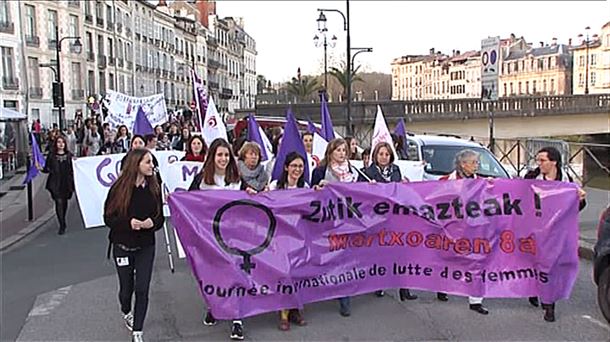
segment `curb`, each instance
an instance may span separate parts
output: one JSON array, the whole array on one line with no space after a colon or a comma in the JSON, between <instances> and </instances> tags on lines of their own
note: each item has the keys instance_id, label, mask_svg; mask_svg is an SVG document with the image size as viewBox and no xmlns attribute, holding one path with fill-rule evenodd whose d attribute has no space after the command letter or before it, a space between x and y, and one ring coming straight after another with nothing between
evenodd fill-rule
<instances>
[{"instance_id":1,"label":"curb","mask_svg":"<svg viewBox=\"0 0 610 342\"><path fill-rule=\"evenodd\" d=\"M594 248L594 244L591 243L583 240L579 239L579 244L578 253L579 257L590 261L593 260L593 256L594 252L593 253Z\"/></svg>"},{"instance_id":2,"label":"curb","mask_svg":"<svg viewBox=\"0 0 610 342\"><path fill-rule=\"evenodd\" d=\"M0 252L4 251L15 244L22 240L37 230L54 217L54 208L51 208L46 212L36 219L28 224L27 226L15 234L0 242Z\"/></svg>"}]
</instances>

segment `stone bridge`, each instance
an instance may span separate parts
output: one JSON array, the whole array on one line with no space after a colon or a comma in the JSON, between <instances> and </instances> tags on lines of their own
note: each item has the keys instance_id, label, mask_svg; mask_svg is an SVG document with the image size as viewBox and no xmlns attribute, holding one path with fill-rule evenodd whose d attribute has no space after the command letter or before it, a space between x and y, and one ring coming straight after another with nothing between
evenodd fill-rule
<instances>
[{"instance_id":1,"label":"stone bridge","mask_svg":"<svg viewBox=\"0 0 610 342\"><path fill-rule=\"evenodd\" d=\"M483 102L479 99L412 101L352 102L351 112L354 135L360 139L368 139L371 135L378 104L381 108L391 131L401 117L405 120L407 130L416 133L452 134L462 136L487 136L489 129L489 116L493 112L494 122L494 135L499 138L517 138L576 135L610 133L610 94L596 94L594 95L575 95L532 97L506 97L494 102ZM298 119L311 119L315 122L320 122L320 103L294 103L292 104L258 104L255 111L257 116L284 116L287 108L290 106ZM335 129L344 135L347 120L346 103L328 103ZM241 117L254 110L238 110L236 114Z\"/></svg>"}]
</instances>

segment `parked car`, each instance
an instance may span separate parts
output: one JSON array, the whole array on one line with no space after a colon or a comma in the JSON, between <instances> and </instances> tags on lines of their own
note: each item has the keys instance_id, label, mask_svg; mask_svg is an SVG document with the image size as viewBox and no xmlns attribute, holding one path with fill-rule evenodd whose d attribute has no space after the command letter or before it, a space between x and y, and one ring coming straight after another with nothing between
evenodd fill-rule
<instances>
[{"instance_id":1,"label":"parked car","mask_svg":"<svg viewBox=\"0 0 610 342\"><path fill-rule=\"evenodd\" d=\"M593 279L598 288L598 304L603 315L610 324L610 205L602 214L597 228L598 240L594 248L593 267Z\"/></svg>"},{"instance_id":2,"label":"parked car","mask_svg":"<svg viewBox=\"0 0 610 342\"><path fill-rule=\"evenodd\" d=\"M432 135L414 135L408 134L406 138L408 160L419 161L419 160L427 162L424 169L424 180L435 180L453 171L455 155L460 151L464 149L470 149L480 153L480 158L479 175L484 177L503 178L511 178L508 172L488 149L474 142L453 137Z\"/></svg>"}]
</instances>

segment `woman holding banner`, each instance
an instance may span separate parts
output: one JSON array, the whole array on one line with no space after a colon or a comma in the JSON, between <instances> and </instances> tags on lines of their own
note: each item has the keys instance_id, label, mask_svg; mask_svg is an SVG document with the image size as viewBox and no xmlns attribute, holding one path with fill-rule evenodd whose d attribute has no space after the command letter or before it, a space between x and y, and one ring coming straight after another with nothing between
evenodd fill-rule
<instances>
[{"instance_id":1,"label":"woman holding banner","mask_svg":"<svg viewBox=\"0 0 610 342\"><path fill-rule=\"evenodd\" d=\"M73 155L69 150L65 138L59 134L56 138L47 157L44 169L41 171L49 174L47 179L46 188L49 192L55 203L55 207L57 218L59 222L59 228L58 235L64 235L66 228L66 216L68 205L68 200L71 198L74 191L74 181L72 159Z\"/></svg>"},{"instance_id":2,"label":"woman holding banner","mask_svg":"<svg viewBox=\"0 0 610 342\"><path fill-rule=\"evenodd\" d=\"M269 190L281 190L301 188L308 188L308 186L304 179L304 173L305 161L303 157L296 152L291 152L286 156L282 172L278 180L273 181L269 186ZM280 319L279 330L286 331L290 329L290 322L304 327L307 323L303 317L302 313L296 308L286 310L280 310Z\"/></svg>"},{"instance_id":3,"label":"woman holding banner","mask_svg":"<svg viewBox=\"0 0 610 342\"><path fill-rule=\"evenodd\" d=\"M372 180L379 183L401 182L403 180L400 169L394 162L395 158L390 144L386 142L380 142L375 147L372 154L371 165L363 171L368 178L368 180L361 175L359 181L365 181ZM409 289L405 288L401 288L399 291L400 301L410 300L414 300L418 298L416 295L411 294ZM377 296L382 297L384 293L383 289L375 292Z\"/></svg>"},{"instance_id":4,"label":"woman holding banner","mask_svg":"<svg viewBox=\"0 0 610 342\"><path fill-rule=\"evenodd\" d=\"M320 163L320 166L313 171L311 184L314 189L320 189L325 185L332 182L339 182L346 183L357 182L359 177L359 171L349 163L348 156L348 145L345 140L341 138L337 138L332 140L328 143L324 158ZM351 316L351 308L350 297L344 297L339 299L340 303L340 314L345 317Z\"/></svg>"},{"instance_id":5,"label":"woman holding banner","mask_svg":"<svg viewBox=\"0 0 610 342\"><path fill-rule=\"evenodd\" d=\"M212 143L208 152L208 157L205 161L202 169L194 178L189 188L189 191L198 190L241 190L241 185L240 176L237 164L231 152L231 147L228 142L221 138L217 138ZM236 340L243 340L243 324L241 319L235 319L232 323L230 338ZM216 320L209 309L202 323L209 326L216 324ZM255 193L251 188L246 188L247 193Z\"/></svg>"},{"instance_id":6,"label":"woman holding banner","mask_svg":"<svg viewBox=\"0 0 610 342\"><path fill-rule=\"evenodd\" d=\"M242 188L251 188L257 192L264 191L269 181L269 177L265 170L264 166L261 163L261 150L259 145L255 142L245 142L239 151L238 164L239 172L241 176L242 184Z\"/></svg>"},{"instance_id":7,"label":"woman holding banner","mask_svg":"<svg viewBox=\"0 0 610 342\"><path fill-rule=\"evenodd\" d=\"M109 239L111 244L119 281L119 300L124 321L128 329L133 331L131 340L138 342L143 341L142 331L148 305L148 295L155 253L155 231L163 227L164 219L162 205L161 187L154 174L154 166L152 160L152 155L147 149L134 149L128 153L122 171L117 180L110 189L104 205L104 222L110 228ZM132 296L135 291L135 304L132 314Z\"/></svg>"},{"instance_id":8,"label":"woman holding banner","mask_svg":"<svg viewBox=\"0 0 610 342\"><path fill-rule=\"evenodd\" d=\"M572 183L573 179L562 169L562 159L561 154L555 147L544 147L537 152L536 157L537 168L527 173L524 178L529 179L545 180L567 182ZM545 311L544 320L548 322L555 322L555 303L542 303L542 307ZM579 203L579 210L583 210L586 205L586 192L580 188L578 190L580 202ZM539 307L539 302L538 297L530 297L529 301L532 306Z\"/></svg>"},{"instance_id":9,"label":"woman holding banner","mask_svg":"<svg viewBox=\"0 0 610 342\"><path fill-rule=\"evenodd\" d=\"M458 152L455 157L455 170L449 174L439 178L440 181L466 179L466 178L475 179L479 178L477 174L479 166L479 153L469 149L465 149ZM488 309L483 306L483 297L469 297L469 308L474 311L480 314L486 315L489 313ZM437 298L442 301L448 301L447 293L437 292Z\"/></svg>"},{"instance_id":10,"label":"woman holding banner","mask_svg":"<svg viewBox=\"0 0 610 342\"><path fill-rule=\"evenodd\" d=\"M180 161L187 161L204 162L206 153L206 144L201 136L192 136L188 143L186 147L186 152L185 156Z\"/></svg>"}]
</instances>

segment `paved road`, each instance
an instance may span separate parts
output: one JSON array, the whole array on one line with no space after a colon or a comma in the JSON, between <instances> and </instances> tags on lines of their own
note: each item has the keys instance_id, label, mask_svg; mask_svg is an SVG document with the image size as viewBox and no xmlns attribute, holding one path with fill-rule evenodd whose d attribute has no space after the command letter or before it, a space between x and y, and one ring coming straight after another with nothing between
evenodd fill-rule
<instances>
[{"instance_id":1,"label":"paved road","mask_svg":"<svg viewBox=\"0 0 610 342\"><path fill-rule=\"evenodd\" d=\"M420 299L410 302L399 302L394 291L383 299L368 295L355 297L352 317L343 319L338 313L338 302L330 301L308 305L306 311L309 327L294 327L289 333L277 330L277 314L262 315L245 320L246 336L248 340L425 340L600 341L610 341L610 329L599 312L590 273L591 263L583 260L580 264L579 276L571 298L558 304L558 321L552 324L542 321L542 311L529 306L526 300L504 299L486 300L491 315L481 316L467 309L466 298L451 296L448 303L438 302L433 294L419 291ZM112 264L105 258L107 229L84 230L77 206L74 201L69 212L69 229L65 236L56 236L56 224L53 220L26 241L2 254L2 291L1 340L40 341L127 341L130 337L121 320L116 297L117 281ZM169 273L166 255L162 247L162 234L158 234L157 255L151 290L149 313L145 326L145 337L150 341L177 341L227 340L229 326L225 323L212 327L204 327L200 322L203 306L194 280L187 265L178 260L175 274Z\"/></svg>"}]
</instances>

